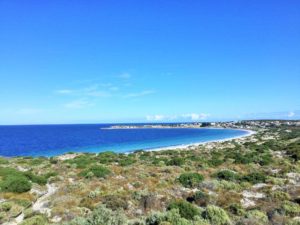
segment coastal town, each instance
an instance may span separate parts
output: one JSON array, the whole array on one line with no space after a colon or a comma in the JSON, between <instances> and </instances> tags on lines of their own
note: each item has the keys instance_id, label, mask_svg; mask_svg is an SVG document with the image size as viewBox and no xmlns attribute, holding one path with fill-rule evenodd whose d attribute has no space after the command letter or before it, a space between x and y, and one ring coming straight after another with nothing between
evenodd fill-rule
<instances>
[{"instance_id":1,"label":"coastal town","mask_svg":"<svg viewBox=\"0 0 300 225\"><path fill-rule=\"evenodd\" d=\"M125 125L127 124L121 125L113 125L108 127L100 128L103 129L134 129L151 128L155 129L156 128L160 129L163 128L199 128L204 127L209 128L207 127L218 128L227 128L246 129L250 129L254 127L257 128L264 128L280 126L284 125L289 126L300 126L300 121L290 120L246 120L242 121L238 121L220 122L206 122L184 123L175 123L153 124L145 124Z\"/></svg>"}]
</instances>

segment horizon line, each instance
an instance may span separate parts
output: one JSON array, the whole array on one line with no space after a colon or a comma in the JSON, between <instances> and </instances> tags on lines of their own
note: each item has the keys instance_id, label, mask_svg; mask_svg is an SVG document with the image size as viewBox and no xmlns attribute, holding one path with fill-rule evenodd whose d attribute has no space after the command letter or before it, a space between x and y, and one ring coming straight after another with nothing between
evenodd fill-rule
<instances>
[{"instance_id":1,"label":"horizon line","mask_svg":"<svg viewBox=\"0 0 300 225\"><path fill-rule=\"evenodd\" d=\"M216 122L218 123L246 121L295 121L300 121L300 119L281 119L277 118L279 119L249 119L229 120L225 120L205 121L179 121L175 122L161 121L156 121L150 122L152 121L144 122L118 122L120 123L114 122L92 122L88 123L84 122L80 123L45 123L19 124L0 124L0 126L38 126L57 125L95 125L99 124L99 125L103 124L108 125L121 124L184 124L203 123L212 123Z\"/></svg>"}]
</instances>

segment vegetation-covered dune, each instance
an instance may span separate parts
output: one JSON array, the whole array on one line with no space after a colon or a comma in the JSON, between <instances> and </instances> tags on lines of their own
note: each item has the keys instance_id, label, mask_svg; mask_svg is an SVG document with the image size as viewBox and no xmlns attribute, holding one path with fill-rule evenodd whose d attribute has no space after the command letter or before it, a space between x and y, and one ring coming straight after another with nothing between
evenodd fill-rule
<instances>
[{"instance_id":1,"label":"vegetation-covered dune","mask_svg":"<svg viewBox=\"0 0 300 225\"><path fill-rule=\"evenodd\" d=\"M129 154L118 154L111 152L106 152L98 154L71 154L50 158L34 158L28 157L0 158L0 223L5 224L37 225L48 224L83 225L124 225L128 224L137 225L199 225L210 224L215 225L238 224L300 224L300 126L279 125L265 128L254 126L250 128L257 130L256 134L245 138L231 141L210 143L187 149L170 150L155 152L139 151Z\"/></svg>"}]
</instances>

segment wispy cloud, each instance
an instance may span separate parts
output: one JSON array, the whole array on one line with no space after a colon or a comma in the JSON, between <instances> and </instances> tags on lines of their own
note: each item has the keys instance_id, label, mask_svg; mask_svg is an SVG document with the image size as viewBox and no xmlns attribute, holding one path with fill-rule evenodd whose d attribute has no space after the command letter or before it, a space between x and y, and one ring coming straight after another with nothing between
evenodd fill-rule
<instances>
[{"instance_id":1,"label":"wispy cloud","mask_svg":"<svg viewBox=\"0 0 300 225\"><path fill-rule=\"evenodd\" d=\"M290 118L295 116L295 113L291 111L292 112L289 112L287 116Z\"/></svg>"},{"instance_id":2,"label":"wispy cloud","mask_svg":"<svg viewBox=\"0 0 300 225\"><path fill-rule=\"evenodd\" d=\"M119 87L114 86L109 88L110 91L114 91L114 92L119 90Z\"/></svg>"},{"instance_id":3,"label":"wispy cloud","mask_svg":"<svg viewBox=\"0 0 300 225\"><path fill-rule=\"evenodd\" d=\"M117 76L120 78L123 79L130 79L132 77L130 73L123 73Z\"/></svg>"},{"instance_id":4,"label":"wispy cloud","mask_svg":"<svg viewBox=\"0 0 300 225\"><path fill-rule=\"evenodd\" d=\"M183 118L195 121L199 120L203 120L208 118L207 117L209 116L209 114L201 113L200 114L194 113L191 113L187 114L183 114L182 117Z\"/></svg>"},{"instance_id":5,"label":"wispy cloud","mask_svg":"<svg viewBox=\"0 0 300 225\"><path fill-rule=\"evenodd\" d=\"M56 90L55 93L63 95L81 97L111 97L112 94L110 93L112 88L119 88L117 87L112 86L112 84L94 84L82 88L76 89L66 89Z\"/></svg>"},{"instance_id":6,"label":"wispy cloud","mask_svg":"<svg viewBox=\"0 0 300 225\"><path fill-rule=\"evenodd\" d=\"M88 107L93 105L92 103L85 99L78 99L73 101L72 101L65 104L64 106L65 108L74 109L79 109Z\"/></svg>"},{"instance_id":7,"label":"wispy cloud","mask_svg":"<svg viewBox=\"0 0 300 225\"><path fill-rule=\"evenodd\" d=\"M43 112L43 110L38 108L22 108L18 110L17 109L16 113L22 115L30 115L37 114Z\"/></svg>"},{"instance_id":8,"label":"wispy cloud","mask_svg":"<svg viewBox=\"0 0 300 225\"><path fill-rule=\"evenodd\" d=\"M162 115L150 115L146 116L146 119L149 121L161 121L166 119L166 116Z\"/></svg>"},{"instance_id":9,"label":"wispy cloud","mask_svg":"<svg viewBox=\"0 0 300 225\"><path fill-rule=\"evenodd\" d=\"M154 90L147 90L139 92L131 93L124 95L125 98L133 98L140 97L153 94L156 93Z\"/></svg>"},{"instance_id":10,"label":"wispy cloud","mask_svg":"<svg viewBox=\"0 0 300 225\"><path fill-rule=\"evenodd\" d=\"M69 94L73 93L73 90L69 89L63 89L59 90L56 90L55 93L60 94Z\"/></svg>"},{"instance_id":11,"label":"wispy cloud","mask_svg":"<svg viewBox=\"0 0 300 225\"><path fill-rule=\"evenodd\" d=\"M151 121L176 121L174 120L183 121L198 121L207 119L209 116L209 114L202 113L196 114L198 113L187 113L189 114L175 115L163 115L159 114L155 115L148 115L146 116L146 120Z\"/></svg>"}]
</instances>

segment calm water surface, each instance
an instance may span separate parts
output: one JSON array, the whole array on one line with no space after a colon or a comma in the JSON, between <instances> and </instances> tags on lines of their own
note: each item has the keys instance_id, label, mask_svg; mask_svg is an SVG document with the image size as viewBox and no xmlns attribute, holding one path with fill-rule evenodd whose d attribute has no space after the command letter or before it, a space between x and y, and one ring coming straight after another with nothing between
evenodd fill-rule
<instances>
[{"instance_id":1,"label":"calm water surface","mask_svg":"<svg viewBox=\"0 0 300 225\"><path fill-rule=\"evenodd\" d=\"M165 129L100 129L111 126L108 124L94 124L90 125L41 125L19 126L0 126L0 156L52 156L62 154L68 152L101 152L105 151L126 152L143 149L145 150L170 146L181 145L208 141L219 140L235 137L247 134L247 131L230 129L195 129L189 128L183 129L181 128Z\"/></svg>"}]
</instances>

